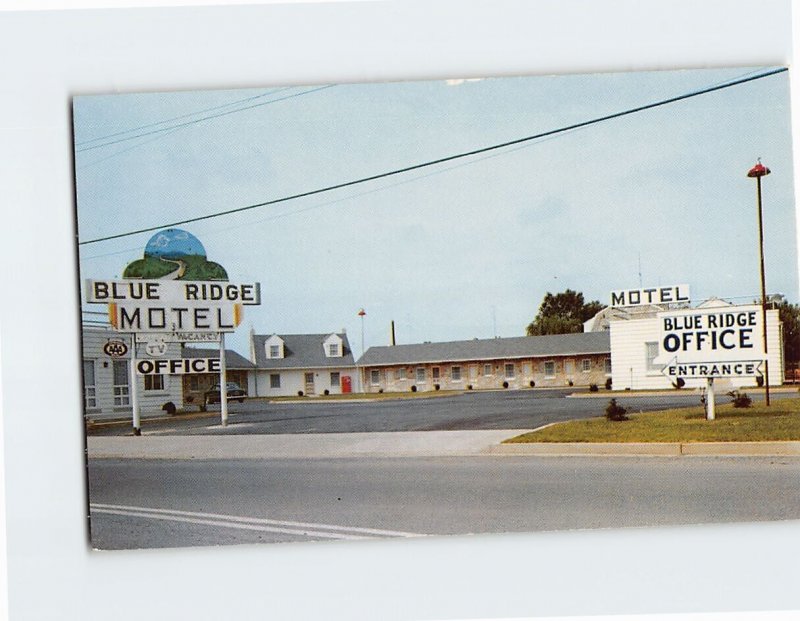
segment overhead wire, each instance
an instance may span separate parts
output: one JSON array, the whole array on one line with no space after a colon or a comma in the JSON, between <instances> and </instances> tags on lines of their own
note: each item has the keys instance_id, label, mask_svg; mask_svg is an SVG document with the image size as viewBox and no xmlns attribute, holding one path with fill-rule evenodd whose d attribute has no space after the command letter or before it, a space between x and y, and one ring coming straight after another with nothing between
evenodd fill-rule
<instances>
[{"instance_id":1,"label":"overhead wire","mask_svg":"<svg viewBox=\"0 0 800 621\"><path fill-rule=\"evenodd\" d=\"M268 96L293 88L295 87L284 87L272 90L260 94L245 98L241 98L224 104L207 108L165 119L141 125L124 130L85 140L75 143L75 146L82 146L91 143L112 138L133 132L182 119L217 110Z\"/></svg>"},{"instance_id":2,"label":"overhead wire","mask_svg":"<svg viewBox=\"0 0 800 621\"><path fill-rule=\"evenodd\" d=\"M318 87L297 93L255 104L195 119L171 126L152 130L138 134L134 136L128 136L81 148L75 149L76 154L105 147L150 135L157 134L196 124L205 121L222 117L274 103L331 88L337 85L330 84Z\"/></svg>"},{"instance_id":3,"label":"overhead wire","mask_svg":"<svg viewBox=\"0 0 800 621\"><path fill-rule=\"evenodd\" d=\"M447 162L526 143L614 119L728 88L761 79L787 71L786 66L762 73L725 82L647 104L642 105L528 136L435 159L328 186L262 202L177 221L83 241L78 241L79 245L85 245L206 220L233 214L327 192L401 174Z\"/></svg>"}]
</instances>

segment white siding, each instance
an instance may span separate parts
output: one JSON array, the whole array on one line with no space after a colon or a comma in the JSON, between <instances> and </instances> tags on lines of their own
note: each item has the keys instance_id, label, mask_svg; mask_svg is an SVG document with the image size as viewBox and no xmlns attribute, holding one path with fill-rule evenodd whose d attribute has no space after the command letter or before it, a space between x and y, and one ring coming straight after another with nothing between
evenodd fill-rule
<instances>
[{"instance_id":1,"label":"white siding","mask_svg":"<svg viewBox=\"0 0 800 621\"><path fill-rule=\"evenodd\" d=\"M113 358L103 352L103 347L108 340L119 340L128 344L128 353L119 360L127 360L130 366L131 354L131 339L126 335L122 335L110 329L84 326L83 331L83 360L90 360L94 362L96 406L85 409L86 418L95 419L133 415L130 400L131 390L129 385L129 405L115 405L113 386ZM137 376L137 387L141 414L163 413L162 406L171 401L179 409L182 405L182 376L164 374L163 379L163 390L144 390L144 376ZM165 358L180 358L180 345L170 344ZM148 357L144 352L144 347L140 345L138 355L139 359Z\"/></svg>"},{"instance_id":2,"label":"white siding","mask_svg":"<svg viewBox=\"0 0 800 621\"><path fill-rule=\"evenodd\" d=\"M323 395L326 389L332 394L341 394L341 378L347 376L351 377L351 392L355 392L358 387L356 367L327 367L314 369L278 369L268 370L260 369L253 373L255 385L251 385L252 389L251 395L268 397L287 396L297 396L299 390L308 393L305 379L305 373L314 373L314 395ZM280 374L280 388L272 388L270 377L273 374ZM332 387L330 373L339 373L340 383Z\"/></svg>"}]
</instances>

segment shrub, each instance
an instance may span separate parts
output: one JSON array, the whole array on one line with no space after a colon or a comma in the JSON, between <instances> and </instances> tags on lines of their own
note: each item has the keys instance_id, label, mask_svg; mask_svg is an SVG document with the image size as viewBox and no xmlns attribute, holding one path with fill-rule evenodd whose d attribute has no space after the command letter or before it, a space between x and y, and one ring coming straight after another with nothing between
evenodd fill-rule
<instances>
[{"instance_id":1,"label":"shrub","mask_svg":"<svg viewBox=\"0 0 800 621\"><path fill-rule=\"evenodd\" d=\"M677 391L685 386L685 380L682 378L678 377L675 382L672 382L672 385Z\"/></svg>"},{"instance_id":2,"label":"shrub","mask_svg":"<svg viewBox=\"0 0 800 621\"><path fill-rule=\"evenodd\" d=\"M612 378L607 378L605 382L605 388L606 390L610 390L612 387Z\"/></svg>"},{"instance_id":3,"label":"shrub","mask_svg":"<svg viewBox=\"0 0 800 621\"><path fill-rule=\"evenodd\" d=\"M172 415L176 413L177 409L174 403L170 401L168 402L167 402L162 406L162 410L167 412L168 414Z\"/></svg>"},{"instance_id":4,"label":"shrub","mask_svg":"<svg viewBox=\"0 0 800 621\"><path fill-rule=\"evenodd\" d=\"M616 399L612 398L609 403L605 410L605 415L608 420L613 421L624 421L629 420L627 416L625 416L627 410L623 407L617 404Z\"/></svg>"},{"instance_id":5,"label":"shrub","mask_svg":"<svg viewBox=\"0 0 800 621\"><path fill-rule=\"evenodd\" d=\"M592 392L598 392L598 387L596 383L591 383L589 386L589 391Z\"/></svg>"},{"instance_id":6,"label":"shrub","mask_svg":"<svg viewBox=\"0 0 800 621\"><path fill-rule=\"evenodd\" d=\"M573 380L568 380L568 385L569 387L573 387L574 383L573 384Z\"/></svg>"},{"instance_id":7,"label":"shrub","mask_svg":"<svg viewBox=\"0 0 800 621\"><path fill-rule=\"evenodd\" d=\"M412 385L411 388L411 392L415 392L417 391L417 387L416 385Z\"/></svg>"},{"instance_id":8,"label":"shrub","mask_svg":"<svg viewBox=\"0 0 800 621\"><path fill-rule=\"evenodd\" d=\"M299 397L303 397L304 396L304 392L302 390L298 390L297 394Z\"/></svg>"},{"instance_id":9,"label":"shrub","mask_svg":"<svg viewBox=\"0 0 800 621\"><path fill-rule=\"evenodd\" d=\"M535 387L535 381L531 380L529 383L529 384L531 388Z\"/></svg>"},{"instance_id":10,"label":"shrub","mask_svg":"<svg viewBox=\"0 0 800 621\"><path fill-rule=\"evenodd\" d=\"M468 390L473 390L473 386L472 384L468 384L467 387Z\"/></svg>"},{"instance_id":11,"label":"shrub","mask_svg":"<svg viewBox=\"0 0 800 621\"><path fill-rule=\"evenodd\" d=\"M437 391L441 390L440 389L440 384L436 383L438 384L434 384L434 389Z\"/></svg>"},{"instance_id":12,"label":"shrub","mask_svg":"<svg viewBox=\"0 0 800 621\"><path fill-rule=\"evenodd\" d=\"M378 391L379 394L382 394L384 391L383 387L382 389L381 387Z\"/></svg>"},{"instance_id":13,"label":"shrub","mask_svg":"<svg viewBox=\"0 0 800 621\"><path fill-rule=\"evenodd\" d=\"M509 383L506 381L504 381L502 385L503 388L505 389L509 387Z\"/></svg>"},{"instance_id":14,"label":"shrub","mask_svg":"<svg viewBox=\"0 0 800 621\"><path fill-rule=\"evenodd\" d=\"M326 396L330 395L330 393L329 389L325 389L324 391L324 395Z\"/></svg>"},{"instance_id":15,"label":"shrub","mask_svg":"<svg viewBox=\"0 0 800 621\"><path fill-rule=\"evenodd\" d=\"M727 394L733 398L733 406L736 408L747 408L751 407L752 403L752 399L745 393L738 391L733 391Z\"/></svg>"}]
</instances>

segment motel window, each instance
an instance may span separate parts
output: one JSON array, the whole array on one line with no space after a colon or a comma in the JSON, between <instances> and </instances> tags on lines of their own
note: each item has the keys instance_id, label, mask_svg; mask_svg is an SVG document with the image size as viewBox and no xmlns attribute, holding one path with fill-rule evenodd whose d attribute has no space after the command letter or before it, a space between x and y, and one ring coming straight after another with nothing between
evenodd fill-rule
<instances>
[{"instance_id":1,"label":"motel window","mask_svg":"<svg viewBox=\"0 0 800 621\"><path fill-rule=\"evenodd\" d=\"M270 376L270 388L276 389L281 387L281 377L279 373L271 373Z\"/></svg>"},{"instance_id":2,"label":"motel window","mask_svg":"<svg viewBox=\"0 0 800 621\"><path fill-rule=\"evenodd\" d=\"M583 372L590 372L591 368L591 359L583 359L581 362L581 368Z\"/></svg>"},{"instance_id":3,"label":"motel window","mask_svg":"<svg viewBox=\"0 0 800 621\"><path fill-rule=\"evenodd\" d=\"M370 375L371 384L374 385L379 385L380 383L380 370L371 370Z\"/></svg>"},{"instance_id":4,"label":"motel window","mask_svg":"<svg viewBox=\"0 0 800 621\"><path fill-rule=\"evenodd\" d=\"M604 363L604 370L605 374L611 374L612 372L611 359L609 356L609 358L605 358Z\"/></svg>"},{"instance_id":5,"label":"motel window","mask_svg":"<svg viewBox=\"0 0 800 621\"><path fill-rule=\"evenodd\" d=\"M197 375L191 374L193 375L189 375L189 391L197 391L201 390L200 385L200 379Z\"/></svg>"},{"instance_id":6,"label":"motel window","mask_svg":"<svg viewBox=\"0 0 800 621\"><path fill-rule=\"evenodd\" d=\"M440 378L440 371L439 367L433 367L432 370L432 379L437 382Z\"/></svg>"},{"instance_id":7,"label":"motel window","mask_svg":"<svg viewBox=\"0 0 800 621\"><path fill-rule=\"evenodd\" d=\"M419 383L424 383L426 378L426 371L424 367L418 367L416 370L416 382Z\"/></svg>"},{"instance_id":8,"label":"motel window","mask_svg":"<svg viewBox=\"0 0 800 621\"><path fill-rule=\"evenodd\" d=\"M113 368L113 402L114 406L125 406L130 405L129 394L129 383L128 360L115 360L112 362Z\"/></svg>"},{"instance_id":9,"label":"motel window","mask_svg":"<svg viewBox=\"0 0 800 621\"><path fill-rule=\"evenodd\" d=\"M337 387L337 389L340 385L340 373L338 372L331 372L330 375L330 383L331 387Z\"/></svg>"},{"instance_id":10,"label":"motel window","mask_svg":"<svg viewBox=\"0 0 800 621\"><path fill-rule=\"evenodd\" d=\"M278 345L270 345L269 348L269 357L272 358L279 358L280 356L280 346Z\"/></svg>"},{"instance_id":11,"label":"motel window","mask_svg":"<svg viewBox=\"0 0 800 621\"><path fill-rule=\"evenodd\" d=\"M154 374L150 375L144 375L144 391L153 391L164 390L164 378L163 374Z\"/></svg>"},{"instance_id":12,"label":"motel window","mask_svg":"<svg viewBox=\"0 0 800 621\"><path fill-rule=\"evenodd\" d=\"M661 367L653 362L656 357L657 357L659 352L658 347L658 341L654 342L646 342L645 345L646 365L646 369L648 372L659 371Z\"/></svg>"},{"instance_id":13,"label":"motel window","mask_svg":"<svg viewBox=\"0 0 800 621\"><path fill-rule=\"evenodd\" d=\"M545 361L544 364L544 374L546 378L551 378L555 377L555 361Z\"/></svg>"},{"instance_id":14,"label":"motel window","mask_svg":"<svg viewBox=\"0 0 800 621\"><path fill-rule=\"evenodd\" d=\"M483 372L484 376L491 376L493 371L492 365L490 364L485 364L484 366L484 370Z\"/></svg>"},{"instance_id":15,"label":"motel window","mask_svg":"<svg viewBox=\"0 0 800 621\"><path fill-rule=\"evenodd\" d=\"M461 376L461 367L459 366L455 366L451 367L451 377L452 381L456 382L461 381L462 377Z\"/></svg>"},{"instance_id":16,"label":"motel window","mask_svg":"<svg viewBox=\"0 0 800 621\"><path fill-rule=\"evenodd\" d=\"M84 406L87 408L92 408L97 406L96 393L95 366L95 360L83 360L84 399Z\"/></svg>"},{"instance_id":17,"label":"motel window","mask_svg":"<svg viewBox=\"0 0 800 621\"><path fill-rule=\"evenodd\" d=\"M329 357L338 357L339 355L339 348L338 344L329 344L328 349L329 347Z\"/></svg>"},{"instance_id":18,"label":"motel window","mask_svg":"<svg viewBox=\"0 0 800 621\"><path fill-rule=\"evenodd\" d=\"M395 379L398 380L405 380L407 377L407 372L405 367L403 367L395 370Z\"/></svg>"},{"instance_id":19,"label":"motel window","mask_svg":"<svg viewBox=\"0 0 800 621\"><path fill-rule=\"evenodd\" d=\"M505 377L509 379L513 379L515 376L515 365L512 363L506 363L504 366Z\"/></svg>"}]
</instances>

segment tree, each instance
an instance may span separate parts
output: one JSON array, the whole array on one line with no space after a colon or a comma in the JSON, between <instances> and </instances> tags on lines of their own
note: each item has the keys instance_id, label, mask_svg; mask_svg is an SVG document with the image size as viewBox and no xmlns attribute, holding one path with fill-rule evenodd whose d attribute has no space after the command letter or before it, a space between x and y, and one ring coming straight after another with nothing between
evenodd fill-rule
<instances>
[{"instance_id":1,"label":"tree","mask_svg":"<svg viewBox=\"0 0 800 621\"><path fill-rule=\"evenodd\" d=\"M526 327L526 334L530 336L535 335L578 333L583 332L583 323L592 317L606 306L597 301L585 303L583 294L568 289L564 292L556 294L546 293L535 319Z\"/></svg>"},{"instance_id":2,"label":"tree","mask_svg":"<svg viewBox=\"0 0 800 621\"><path fill-rule=\"evenodd\" d=\"M781 295L781 299L773 305L779 312L779 318L783 325L784 353L784 365L787 370L795 368L800 360L800 305L788 303Z\"/></svg>"}]
</instances>

